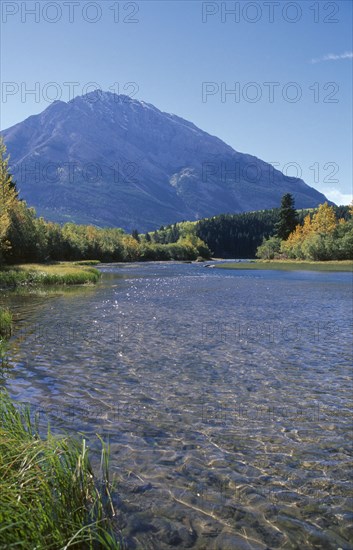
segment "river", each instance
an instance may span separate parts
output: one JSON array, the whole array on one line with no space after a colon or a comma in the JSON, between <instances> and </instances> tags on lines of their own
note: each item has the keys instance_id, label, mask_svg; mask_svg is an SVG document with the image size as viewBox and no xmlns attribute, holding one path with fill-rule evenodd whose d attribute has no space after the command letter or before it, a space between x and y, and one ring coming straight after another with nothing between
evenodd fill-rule
<instances>
[{"instance_id":1,"label":"river","mask_svg":"<svg viewBox=\"0 0 353 550\"><path fill-rule=\"evenodd\" d=\"M353 549L352 476L352 406L352 273L255 271L206 269L203 264L162 263L102 265L103 279L96 287L19 295L6 293L1 302L13 309L16 329L9 348L10 368L2 373L3 382L15 400L30 403L43 419L48 418L54 430L86 434L93 452L98 451L97 434L110 443L111 471L117 478L117 521L130 548L163 549L175 548L216 549Z\"/></svg>"}]
</instances>

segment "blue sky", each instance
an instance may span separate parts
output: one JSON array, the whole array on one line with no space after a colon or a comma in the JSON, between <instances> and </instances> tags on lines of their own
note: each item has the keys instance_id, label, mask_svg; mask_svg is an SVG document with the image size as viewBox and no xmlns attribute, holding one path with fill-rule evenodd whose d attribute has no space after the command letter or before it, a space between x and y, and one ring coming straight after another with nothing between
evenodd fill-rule
<instances>
[{"instance_id":1,"label":"blue sky","mask_svg":"<svg viewBox=\"0 0 353 550\"><path fill-rule=\"evenodd\" d=\"M96 87L114 90L151 103L160 109L184 117L206 131L219 137L239 151L252 154L274 164L289 175L299 176L339 204L349 203L352 191L352 2L348 1L237 1L217 2L187 1L86 1L20 2L3 0L1 6L1 130L45 109L55 97L66 101Z\"/></svg>"}]
</instances>

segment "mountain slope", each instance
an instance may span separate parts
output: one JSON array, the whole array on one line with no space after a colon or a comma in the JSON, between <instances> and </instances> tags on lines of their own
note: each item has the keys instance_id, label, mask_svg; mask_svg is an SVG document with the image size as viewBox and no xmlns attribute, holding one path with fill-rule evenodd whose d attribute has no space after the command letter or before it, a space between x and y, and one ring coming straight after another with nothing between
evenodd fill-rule
<instances>
[{"instance_id":1,"label":"mountain slope","mask_svg":"<svg viewBox=\"0 0 353 550\"><path fill-rule=\"evenodd\" d=\"M11 166L22 197L42 215L48 219L61 222L91 223L101 226L118 226L130 230L136 227L141 231L150 230L165 224L186 219L193 220L226 212L239 212L277 207L284 192L294 193L297 208L314 207L325 200L324 196L300 180L286 177L270 165L252 156L237 152L220 140L179 117L161 112L152 105L107 92L93 92L84 96L79 96L67 103L56 101L44 111L2 132L11 158Z\"/></svg>"}]
</instances>

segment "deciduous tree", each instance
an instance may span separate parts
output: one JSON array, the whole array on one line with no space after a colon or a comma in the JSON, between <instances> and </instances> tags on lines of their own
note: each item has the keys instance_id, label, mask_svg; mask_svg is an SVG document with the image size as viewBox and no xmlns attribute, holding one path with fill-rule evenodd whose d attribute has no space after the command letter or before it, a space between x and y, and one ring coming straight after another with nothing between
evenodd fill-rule
<instances>
[{"instance_id":1,"label":"deciduous tree","mask_svg":"<svg viewBox=\"0 0 353 550\"><path fill-rule=\"evenodd\" d=\"M9 157L6 153L6 147L2 138L0 138L0 263L4 262L4 253L12 246L8 238L8 233L11 222L11 212L15 206L18 200L16 186L10 173L8 165L9 163Z\"/></svg>"}]
</instances>

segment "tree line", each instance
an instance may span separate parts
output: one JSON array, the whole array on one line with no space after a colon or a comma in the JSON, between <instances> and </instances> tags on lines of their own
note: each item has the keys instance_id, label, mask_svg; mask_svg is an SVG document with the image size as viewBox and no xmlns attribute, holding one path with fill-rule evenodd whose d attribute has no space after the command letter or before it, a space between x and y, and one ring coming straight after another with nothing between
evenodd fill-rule
<instances>
[{"instance_id":1,"label":"tree line","mask_svg":"<svg viewBox=\"0 0 353 550\"><path fill-rule=\"evenodd\" d=\"M337 207L331 206L326 202L317 208L307 212L305 216L300 219L294 205L294 199L291 194L287 194L282 197L281 206L279 212L278 221L274 228L274 234L264 239L257 251L257 257L265 259L283 258L320 261L335 260L353 260L353 204L349 207Z\"/></svg>"}]
</instances>

